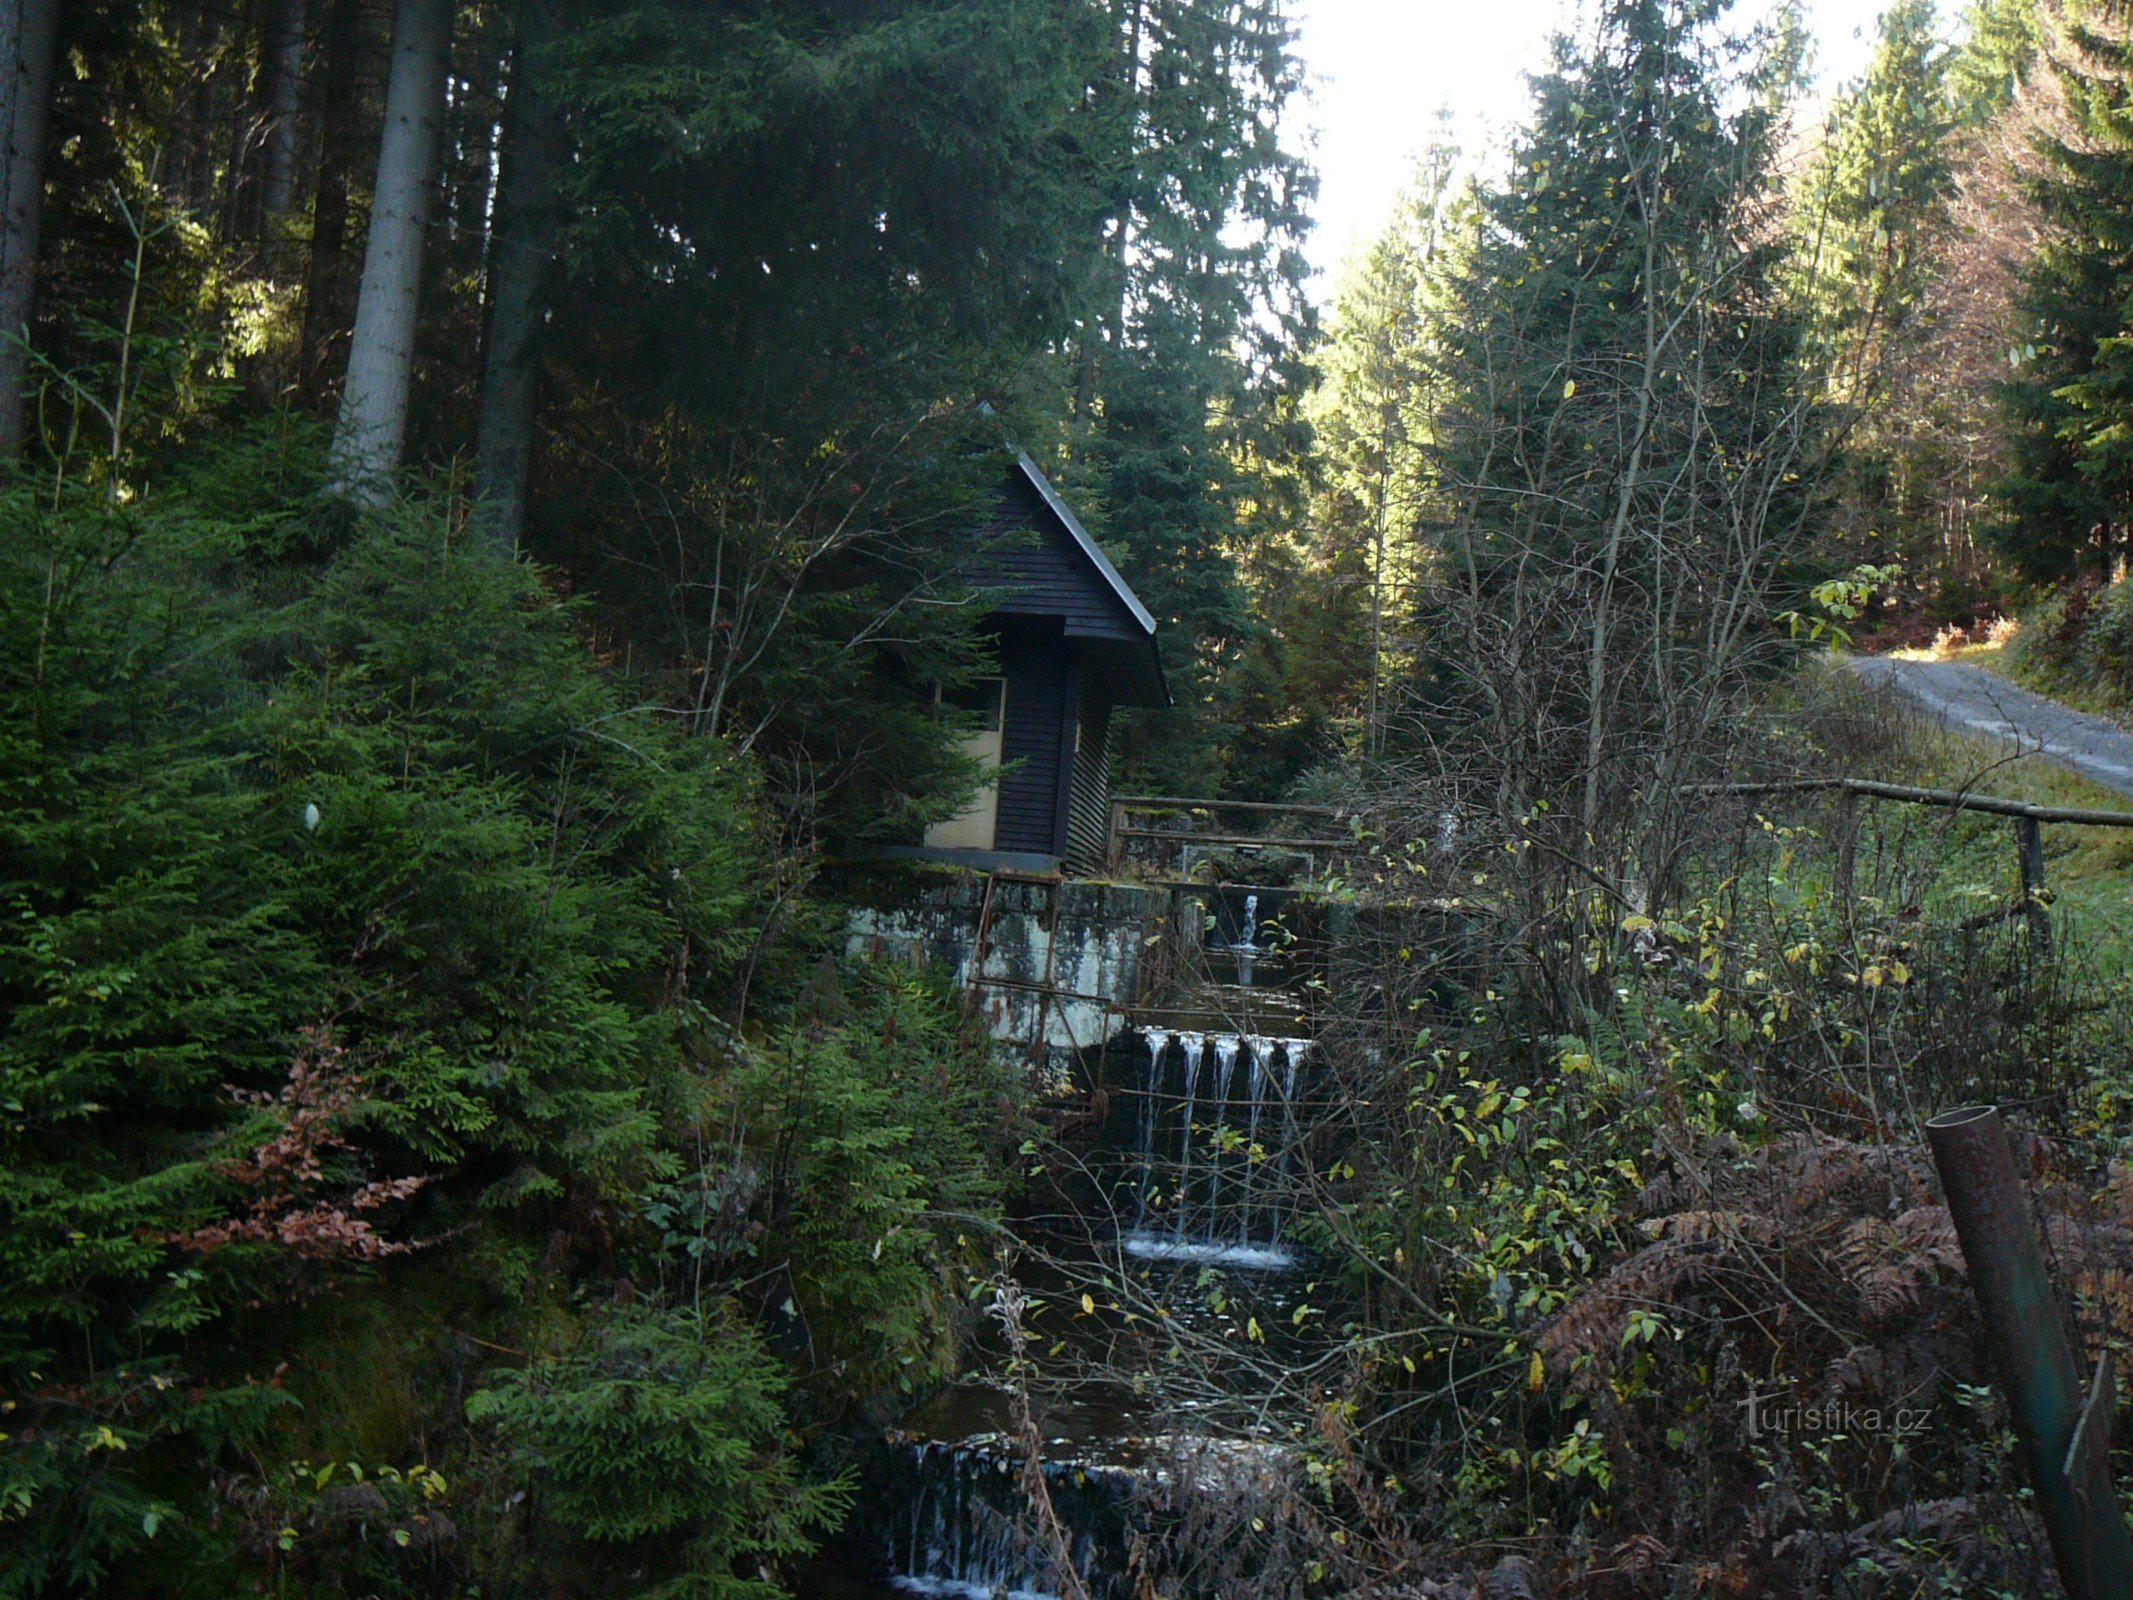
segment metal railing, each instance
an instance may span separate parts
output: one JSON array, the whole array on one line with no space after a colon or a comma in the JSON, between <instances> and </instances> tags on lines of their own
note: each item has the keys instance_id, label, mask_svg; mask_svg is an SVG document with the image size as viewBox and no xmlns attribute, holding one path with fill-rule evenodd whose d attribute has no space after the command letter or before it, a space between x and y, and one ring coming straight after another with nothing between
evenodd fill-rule
<instances>
[{"instance_id":1,"label":"metal railing","mask_svg":"<svg viewBox=\"0 0 2133 1600\"><path fill-rule=\"evenodd\" d=\"M2022 898L2016 905L1972 919L1966 926L1976 926L2015 914L2026 915L2031 935L2040 948L2050 948L2049 894L2045 880L2042 828L2047 824L2107 827L2133 827L2133 811L2048 806L1967 791L1933 788L1848 777L1831 777L1699 785L1696 792L1740 795L1834 791L1842 794L1835 887L1840 898L1851 897L1854 847L1859 801L1869 799L1973 811L2012 819L2021 882Z\"/></svg>"},{"instance_id":2,"label":"metal railing","mask_svg":"<svg viewBox=\"0 0 2133 1600\"><path fill-rule=\"evenodd\" d=\"M1317 823L1344 823L1353 813L1339 807L1300 803L1226 800L1163 796L1120 796L1111 805L1105 860L1115 870L1132 860L1136 844L1159 843L1178 847L1172 867L1180 879L1190 877L1194 854L1230 849L1247 854L1270 850L1303 853L1310 859L1314 873L1323 870L1335 855L1355 849L1355 841L1344 832L1336 836L1300 831ZM1301 819L1283 832L1242 832L1243 824L1224 826L1225 816L1268 820L1277 825L1287 819ZM1149 826L1152 818L1172 818L1169 826Z\"/></svg>"}]
</instances>

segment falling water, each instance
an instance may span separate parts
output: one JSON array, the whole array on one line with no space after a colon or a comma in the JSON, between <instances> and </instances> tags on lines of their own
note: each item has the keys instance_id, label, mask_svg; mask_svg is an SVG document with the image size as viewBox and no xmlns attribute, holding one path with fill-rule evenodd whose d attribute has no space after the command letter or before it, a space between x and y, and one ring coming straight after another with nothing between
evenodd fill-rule
<instances>
[{"instance_id":1,"label":"falling water","mask_svg":"<svg viewBox=\"0 0 2133 1600\"><path fill-rule=\"evenodd\" d=\"M1140 1030L1149 1048L1149 1064L1144 1091L1139 1098L1139 1149L1145 1154L1153 1150L1160 1088L1163 1080L1163 1065L1166 1053L1174 1035L1172 1031L1149 1026ZM1139 1228L1145 1220L1153 1164L1143 1159L1138 1174L1135 1227Z\"/></svg>"},{"instance_id":2,"label":"falling water","mask_svg":"<svg viewBox=\"0 0 2133 1600\"><path fill-rule=\"evenodd\" d=\"M1256 946L1258 895L1247 893L1244 904L1241 938L1233 947L1238 956L1238 974L1240 987L1250 988L1252 982L1254 959L1259 952Z\"/></svg>"},{"instance_id":3,"label":"falling water","mask_svg":"<svg viewBox=\"0 0 2133 1600\"><path fill-rule=\"evenodd\" d=\"M1217 1073L1213 1091L1218 1120L1225 1126L1235 1065L1239 1052L1240 1041L1235 1036L1217 1035L1213 1041L1217 1059ZM1221 1140L1213 1140L1210 1156L1208 1210L1211 1215L1220 1215L1220 1185L1223 1148Z\"/></svg>"},{"instance_id":4,"label":"falling water","mask_svg":"<svg viewBox=\"0 0 2133 1600\"><path fill-rule=\"evenodd\" d=\"M1310 1043L1303 1040L1290 1040L1283 1069L1281 1090L1283 1135L1276 1159L1276 1179L1277 1191L1285 1185L1289 1167L1290 1150L1296 1139L1295 1092L1298 1070Z\"/></svg>"},{"instance_id":5,"label":"falling water","mask_svg":"<svg viewBox=\"0 0 2133 1600\"><path fill-rule=\"evenodd\" d=\"M904 1481L910 1490L907 1517L892 1519L888 1527L887 1568L894 1586L912 1594L977 1600L1004 1594L1010 1600L1054 1600L1056 1581L1047 1552L1026 1528L1026 1507L1012 1462L1004 1453L970 1442L927 1441L909 1444ZM1097 1553L1091 1537L1077 1534L1072 1554L1083 1588L1094 1594L1106 1586L1096 1581Z\"/></svg>"},{"instance_id":6,"label":"falling water","mask_svg":"<svg viewBox=\"0 0 2133 1600\"><path fill-rule=\"evenodd\" d=\"M1239 1207L1241 1232L1247 1239L1251 1238L1254 1216L1254 1197L1259 1164L1257 1144L1268 1068L1271 1064L1271 1053L1264 1040L1254 1040L1252 1049L1247 1050L1249 1106L1245 1152L1244 1193Z\"/></svg>"},{"instance_id":7,"label":"falling water","mask_svg":"<svg viewBox=\"0 0 2133 1600\"><path fill-rule=\"evenodd\" d=\"M1295 1089L1309 1041L1236 1034L1165 1033L1146 1029L1151 1050L1140 1098L1138 1167L1139 1195L1133 1226L1119 1241L1126 1253L1145 1259L1273 1268L1291 1265L1295 1252L1282 1240L1282 1193L1297 1132ZM1261 1182L1265 1153L1254 1154L1277 1095L1280 1138L1269 1182ZM1171 1093L1166 1061L1155 1045L1178 1041L1182 1055L1181 1092ZM1169 1208L1165 1226L1150 1226L1150 1190ZM1242 1176L1233 1171L1239 1156L1223 1152L1241 1122ZM1225 1160L1233 1170L1224 1183Z\"/></svg>"},{"instance_id":8,"label":"falling water","mask_svg":"<svg viewBox=\"0 0 2133 1600\"><path fill-rule=\"evenodd\" d=\"M1184 1098L1179 1139L1179 1172L1175 1200L1174 1226L1181 1240L1187 1236L1192 1178L1192 1160L1195 1104L1199 1077L1204 1055L1204 1041L1202 1035L1186 1035L1188 1043L1184 1064Z\"/></svg>"}]
</instances>

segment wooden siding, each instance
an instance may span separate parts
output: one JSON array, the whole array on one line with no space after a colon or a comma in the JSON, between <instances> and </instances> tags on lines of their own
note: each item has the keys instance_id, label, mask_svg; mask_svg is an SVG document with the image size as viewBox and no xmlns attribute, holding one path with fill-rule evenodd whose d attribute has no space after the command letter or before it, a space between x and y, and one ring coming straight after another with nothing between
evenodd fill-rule
<instances>
[{"instance_id":1,"label":"wooden siding","mask_svg":"<svg viewBox=\"0 0 2133 1600\"><path fill-rule=\"evenodd\" d=\"M1064 859L1070 869L1087 872L1103 868L1109 830L1111 706L1092 680L1085 688L1078 707L1080 742L1073 756Z\"/></svg>"},{"instance_id":2,"label":"wooden siding","mask_svg":"<svg viewBox=\"0 0 2133 1600\"><path fill-rule=\"evenodd\" d=\"M1014 530L1032 530L1037 537L1010 540L988 554L975 581L1014 589L1000 599L995 612L1003 616L1061 617L1068 637L1098 637L1140 642L1147 637L1026 479L1017 471L1005 487L999 505L983 532L990 538Z\"/></svg>"},{"instance_id":3,"label":"wooden siding","mask_svg":"<svg viewBox=\"0 0 2133 1600\"><path fill-rule=\"evenodd\" d=\"M1001 760L1010 767L1000 780L994 848L1000 850L1060 855L1056 829L1061 770L1061 728L1067 717L1070 651L1056 618L1046 621L1000 616L999 663L1007 682Z\"/></svg>"}]
</instances>

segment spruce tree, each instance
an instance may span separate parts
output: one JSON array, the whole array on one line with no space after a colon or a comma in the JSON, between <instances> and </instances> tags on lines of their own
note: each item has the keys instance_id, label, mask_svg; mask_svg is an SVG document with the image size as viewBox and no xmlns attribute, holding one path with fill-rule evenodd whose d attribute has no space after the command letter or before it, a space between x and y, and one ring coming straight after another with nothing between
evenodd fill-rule
<instances>
[{"instance_id":1,"label":"spruce tree","mask_svg":"<svg viewBox=\"0 0 2133 1600\"><path fill-rule=\"evenodd\" d=\"M1450 211L1456 151L1441 137L1422 161L1386 228L1353 262L1334 300L1326 339L1316 357L1320 384L1309 405L1319 469L1310 516L1311 560L1292 602L1276 611L1282 631L1316 659L1313 697L1360 722L1356 745L1373 754L1380 743L1388 677L1397 670L1403 603L1411 595L1420 551L1418 532L1430 492L1426 458L1434 393L1430 288Z\"/></svg>"},{"instance_id":2,"label":"spruce tree","mask_svg":"<svg viewBox=\"0 0 2133 1600\"><path fill-rule=\"evenodd\" d=\"M1863 81L1840 97L1830 115L1826 136L1802 183L1796 206L1805 284L1820 356L1833 399L1856 405L1869 404L1882 369L1881 355L1906 327L1924 300L1933 264L1928 248L1950 180L1953 114L1948 104L1948 57L1939 43L1934 0L1899 0L1880 19L1878 45Z\"/></svg>"},{"instance_id":3,"label":"spruce tree","mask_svg":"<svg viewBox=\"0 0 2133 1600\"><path fill-rule=\"evenodd\" d=\"M1282 0L1129 0L1117 13L1116 66L1094 111L1095 133L1108 141L1100 181L1110 194L1104 262L1083 328L1076 483L1095 505L1097 530L1118 551L1121 568L1166 628L1165 650L1181 715L1142 720L1145 735L1127 734L1126 757L1148 782L1199 787L1220 782L1226 726L1218 705L1221 679L1256 631L1238 560L1248 522L1282 491L1266 462L1291 450L1302 374L1294 355L1311 324L1301 243L1313 180L1281 139L1283 115L1302 83Z\"/></svg>"},{"instance_id":4,"label":"spruce tree","mask_svg":"<svg viewBox=\"0 0 2133 1600\"><path fill-rule=\"evenodd\" d=\"M2034 70L2041 36L2042 19L2038 0L1975 0L1963 15L1962 40L1950 59L1947 84L1958 115L1968 125L1983 125L2007 107Z\"/></svg>"},{"instance_id":5,"label":"spruce tree","mask_svg":"<svg viewBox=\"0 0 2133 1600\"><path fill-rule=\"evenodd\" d=\"M1943 443L1967 395L1934 382L1924 353L1933 335L1930 301L1959 245L1949 207L1955 188L1960 112L1949 91L1952 53L1942 45L1932 0L1904 0L1882 14L1876 51L1863 78L1839 95L1830 112L1821 143L1793 191L1797 289L1808 317L1809 352L1825 400L1838 411L1846 436L1838 467L1840 533L1857 540L1856 560L1877 561L1898 552L1933 603L1961 612L1976 599L1943 547L1943 520L1964 478Z\"/></svg>"},{"instance_id":6,"label":"spruce tree","mask_svg":"<svg viewBox=\"0 0 2133 1600\"><path fill-rule=\"evenodd\" d=\"M1807 535L1801 486L1813 478L1818 410L1800 372L1801 327L1784 291L1773 195L1773 159L1796 59L1784 41L1735 37L1715 0L1608 0L1587 43L1562 40L1502 181L1483 188L1459 230L1441 282L1439 401L1429 424L1438 558L1421 622L1428 642L1417 712L1428 749L1458 762L1450 777L1475 786L1510 837L1548 845L1515 855L1537 916L1546 916L1552 859L1627 875L1618 890L1629 901L1663 893L1685 823L1684 777L1719 758L1733 709Z\"/></svg>"},{"instance_id":7,"label":"spruce tree","mask_svg":"<svg viewBox=\"0 0 2133 1600\"><path fill-rule=\"evenodd\" d=\"M2049 17L2040 60L2040 102L2033 115L2036 170L2030 186L2044 232L2025 273L2019 323L2009 338L2010 375L2001 393L2011 467L1995 489L2002 513L1997 540L2023 576L2039 583L2105 570L2126 543L2126 501L2133 492L2133 363L2128 354L2128 301L2133 292L2133 36L2119 7L2097 0L2068 0Z\"/></svg>"}]
</instances>

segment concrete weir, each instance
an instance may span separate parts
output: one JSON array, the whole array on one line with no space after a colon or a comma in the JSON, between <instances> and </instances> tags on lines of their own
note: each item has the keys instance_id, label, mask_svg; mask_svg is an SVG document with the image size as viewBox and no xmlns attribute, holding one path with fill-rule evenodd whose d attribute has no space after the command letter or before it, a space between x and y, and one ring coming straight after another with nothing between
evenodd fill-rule
<instances>
[{"instance_id":1,"label":"concrete weir","mask_svg":"<svg viewBox=\"0 0 2133 1600\"><path fill-rule=\"evenodd\" d=\"M845 932L847 953L945 965L959 986L973 991L992 1036L1062 1071L1076 1054L1115 1038L1127 1028L1127 1011L1154 993L1173 968L1181 913L1198 922L1198 902L1168 888L917 869L873 874L855 889Z\"/></svg>"}]
</instances>

